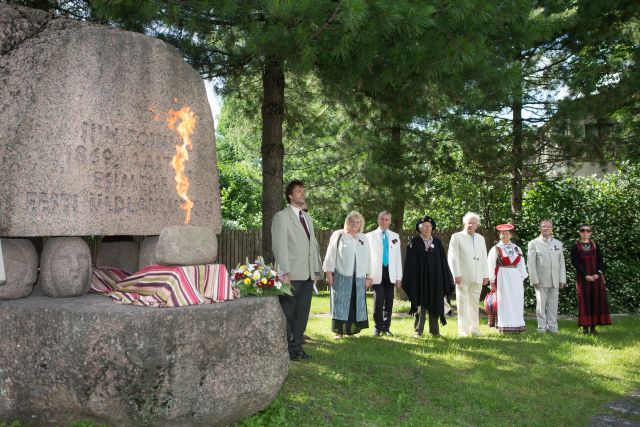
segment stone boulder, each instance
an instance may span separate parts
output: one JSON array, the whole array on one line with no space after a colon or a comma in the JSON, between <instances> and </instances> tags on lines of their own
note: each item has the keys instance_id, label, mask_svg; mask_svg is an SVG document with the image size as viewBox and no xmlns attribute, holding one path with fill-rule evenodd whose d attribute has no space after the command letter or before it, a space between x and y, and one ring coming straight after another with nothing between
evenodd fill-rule
<instances>
[{"instance_id":1,"label":"stone boulder","mask_svg":"<svg viewBox=\"0 0 640 427\"><path fill-rule=\"evenodd\" d=\"M116 241L112 242L101 242L98 246L95 267L114 267L134 273L138 270L139 259L139 244L133 241Z\"/></svg>"},{"instance_id":2,"label":"stone boulder","mask_svg":"<svg viewBox=\"0 0 640 427\"><path fill-rule=\"evenodd\" d=\"M155 235L166 225L181 224L186 220L175 190L174 172L170 164L180 140L166 124L166 112L188 106L196 114L196 125L185 173L190 182L188 193L194 204L191 216L191 224L211 227L219 233L221 226L219 186L216 164L214 125L202 78L182 57L174 47L160 40L143 35L52 15L38 10L0 3L0 237L115 235Z\"/></svg>"},{"instance_id":3,"label":"stone boulder","mask_svg":"<svg viewBox=\"0 0 640 427\"><path fill-rule=\"evenodd\" d=\"M44 245L40 261L40 283L43 293L50 297L71 297L84 295L89 292L91 281L91 274L92 270L90 249L85 241L78 237L55 237L47 239Z\"/></svg>"},{"instance_id":4,"label":"stone boulder","mask_svg":"<svg viewBox=\"0 0 640 427\"><path fill-rule=\"evenodd\" d=\"M6 282L0 285L0 300L7 300L23 298L29 296L32 292L37 279L38 267L38 256L35 247L32 242L26 239L1 239L2 252L4 263Z\"/></svg>"},{"instance_id":5,"label":"stone boulder","mask_svg":"<svg viewBox=\"0 0 640 427\"><path fill-rule=\"evenodd\" d=\"M232 423L263 409L277 396L289 369L284 317L277 298L248 298L216 304L169 309L158 309L117 304L107 297L90 294L79 298L57 299L34 296L26 299L0 302L0 322L3 326L0 343L0 420L21 420L30 424L46 426L67 425L76 419L115 426L214 426Z\"/></svg>"},{"instance_id":6,"label":"stone boulder","mask_svg":"<svg viewBox=\"0 0 640 427\"><path fill-rule=\"evenodd\" d=\"M209 227L200 227L189 225L179 225L166 227L162 229L156 246L155 259L158 264L169 265L186 265L207 264L215 262L217 255L217 240L213 229Z\"/></svg>"},{"instance_id":7,"label":"stone boulder","mask_svg":"<svg viewBox=\"0 0 640 427\"><path fill-rule=\"evenodd\" d=\"M157 264L155 255L156 247L160 236L148 236L144 238L141 244L139 258L138 271L149 265Z\"/></svg>"}]
</instances>

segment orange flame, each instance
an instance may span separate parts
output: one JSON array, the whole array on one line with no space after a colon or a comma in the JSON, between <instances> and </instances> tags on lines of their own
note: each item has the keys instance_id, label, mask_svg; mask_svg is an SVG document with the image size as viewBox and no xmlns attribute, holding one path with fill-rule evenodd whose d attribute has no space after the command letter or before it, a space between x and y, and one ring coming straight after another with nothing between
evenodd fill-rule
<instances>
[{"instance_id":1,"label":"orange flame","mask_svg":"<svg viewBox=\"0 0 640 427\"><path fill-rule=\"evenodd\" d=\"M188 196L189 180L184 174L185 164L189 159L188 150L192 150L192 145L191 136L195 130L196 118L195 114L187 105L179 110L170 109L167 113L166 123L170 129L175 130L183 144L176 145L176 154L172 157L171 165L175 171L176 191L182 200L181 207L185 212L185 225L190 222L191 211L193 203Z\"/></svg>"}]
</instances>

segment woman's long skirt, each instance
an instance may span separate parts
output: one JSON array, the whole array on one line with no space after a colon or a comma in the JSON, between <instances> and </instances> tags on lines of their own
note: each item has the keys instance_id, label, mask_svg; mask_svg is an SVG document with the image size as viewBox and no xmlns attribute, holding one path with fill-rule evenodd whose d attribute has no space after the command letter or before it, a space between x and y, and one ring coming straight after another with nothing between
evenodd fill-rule
<instances>
[{"instance_id":1,"label":"woman's long skirt","mask_svg":"<svg viewBox=\"0 0 640 427\"><path fill-rule=\"evenodd\" d=\"M525 330L524 311L524 291L523 282L520 271L516 268L499 268L497 275L497 328L502 333L520 333Z\"/></svg>"},{"instance_id":2,"label":"woman's long skirt","mask_svg":"<svg viewBox=\"0 0 640 427\"><path fill-rule=\"evenodd\" d=\"M584 279L579 277L576 284L579 314L578 321L579 326L583 327L587 327L599 325L610 325L611 321L604 281L601 276L596 282L588 282Z\"/></svg>"},{"instance_id":3,"label":"woman's long skirt","mask_svg":"<svg viewBox=\"0 0 640 427\"><path fill-rule=\"evenodd\" d=\"M366 305L366 295L364 283L364 278L356 278L355 275L351 276L344 276L337 272L334 272L334 282L331 288L331 305L332 321L331 328L334 333L340 334L351 335L359 333L361 330L369 327Z\"/></svg>"}]
</instances>

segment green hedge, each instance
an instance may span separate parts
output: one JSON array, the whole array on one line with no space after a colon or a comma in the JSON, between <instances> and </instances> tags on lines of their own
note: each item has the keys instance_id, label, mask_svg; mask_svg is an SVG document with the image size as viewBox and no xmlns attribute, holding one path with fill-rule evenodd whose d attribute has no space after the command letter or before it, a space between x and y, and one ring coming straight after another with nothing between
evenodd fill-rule
<instances>
[{"instance_id":1,"label":"green hedge","mask_svg":"<svg viewBox=\"0 0 640 427\"><path fill-rule=\"evenodd\" d=\"M617 173L607 175L603 178L570 178L535 184L525 192L523 209L518 232L520 239L526 251L526 242L536 237L539 233L538 227L540 219L549 218L554 221L554 236L564 244L567 265L568 287L561 291L559 312L567 314L577 314L577 303L575 287L575 272L570 262L570 250L577 239L579 224L586 223L593 226L593 239L603 250L607 288L610 310L614 313L640 313L640 222L638 218L640 211L640 165L622 165ZM525 301L527 307L535 307L535 295L531 286L526 286Z\"/></svg>"}]
</instances>

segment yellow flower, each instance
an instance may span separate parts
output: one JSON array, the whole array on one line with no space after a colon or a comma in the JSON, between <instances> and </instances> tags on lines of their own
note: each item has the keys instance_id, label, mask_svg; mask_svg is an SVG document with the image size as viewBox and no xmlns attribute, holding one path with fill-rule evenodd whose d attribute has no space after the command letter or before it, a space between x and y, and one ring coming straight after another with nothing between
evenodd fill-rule
<instances>
[{"instance_id":1,"label":"yellow flower","mask_svg":"<svg viewBox=\"0 0 640 427\"><path fill-rule=\"evenodd\" d=\"M261 281L262 284L266 284L267 283L267 279L266 278L262 278Z\"/></svg>"},{"instance_id":2,"label":"yellow flower","mask_svg":"<svg viewBox=\"0 0 640 427\"><path fill-rule=\"evenodd\" d=\"M251 280L248 278L247 277L244 281L244 283L248 285L249 284L251 283Z\"/></svg>"},{"instance_id":3,"label":"yellow flower","mask_svg":"<svg viewBox=\"0 0 640 427\"><path fill-rule=\"evenodd\" d=\"M260 274L261 273L258 272L254 273L253 278L254 280L258 280L260 278Z\"/></svg>"},{"instance_id":4,"label":"yellow flower","mask_svg":"<svg viewBox=\"0 0 640 427\"><path fill-rule=\"evenodd\" d=\"M243 275L245 276L249 276L251 274L247 271L244 271Z\"/></svg>"}]
</instances>

